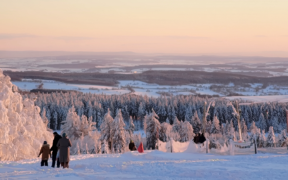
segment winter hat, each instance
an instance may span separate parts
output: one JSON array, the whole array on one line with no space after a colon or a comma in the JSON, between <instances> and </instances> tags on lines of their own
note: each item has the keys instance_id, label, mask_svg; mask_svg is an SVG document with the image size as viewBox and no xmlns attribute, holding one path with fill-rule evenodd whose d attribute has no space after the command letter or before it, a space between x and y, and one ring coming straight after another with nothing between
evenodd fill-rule
<instances>
[{"instance_id":1,"label":"winter hat","mask_svg":"<svg viewBox=\"0 0 288 180\"><path fill-rule=\"evenodd\" d=\"M56 132L52 133L55 135L58 135L58 133Z\"/></svg>"},{"instance_id":2,"label":"winter hat","mask_svg":"<svg viewBox=\"0 0 288 180\"><path fill-rule=\"evenodd\" d=\"M63 132L62 137L67 137L66 133L64 133Z\"/></svg>"},{"instance_id":3,"label":"winter hat","mask_svg":"<svg viewBox=\"0 0 288 180\"><path fill-rule=\"evenodd\" d=\"M45 140L43 144L47 144L47 140L46 142Z\"/></svg>"}]
</instances>

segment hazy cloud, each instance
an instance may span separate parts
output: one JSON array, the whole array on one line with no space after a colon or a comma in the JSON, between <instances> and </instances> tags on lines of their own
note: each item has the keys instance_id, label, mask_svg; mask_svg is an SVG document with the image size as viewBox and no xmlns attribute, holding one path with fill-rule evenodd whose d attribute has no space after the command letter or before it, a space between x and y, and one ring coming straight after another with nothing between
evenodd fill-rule
<instances>
[{"instance_id":1,"label":"hazy cloud","mask_svg":"<svg viewBox=\"0 0 288 180\"><path fill-rule=\"evenodd\" d=\"M197 36L163 36L164 38L179 39L212 39L208 37Z\"/></svg>"},{"instance_id":2,"label":"hazy cloud","mask_svg":"<svg viewBox=\"0 0 288 180\"><path fill-rule=\"evenodd\" d=\"M266 38L268 36L264 35L255 35L255 37L262 38Z\"/></svg>"},{"instance_id":3,"label":"hazy cloud","mask_svg":"<svg viewBox=\"0 0 288 180\"><path fill-rule=\"evenodd\" d=\"M196 36L115 36L99 37L95 37L75 36L41 36L29 34L14 34L4 33L0 33L0 39L7 39L26 38L48 38L61 40L66 41L82 41L100 39L123 39L127 38L132 39L143 39L141 38L150 39L169 39L190 40L207 40L212 39L208 37Z\"/></svg>"},{"instance_id":4,"label":"hazy cloud","mask_svg":"<svg viewBox=\"0 0 288 180\"><path fill-rule=\"evenodd\" d=\"M52 37L52 38L60 40L69 41L74 41L87 40L91 40L100 39L102 38L90 37L83 37L79 36L81 37L73 36L58 36L56 37Z\"/></svg>"},{"instance_id":5,"label":"hazy cloud","mask_svg":"<svg viewBox=\"0 0 288 180\"><path fill-rule=\"evenodd\" d=\"M0 33L0 39L8 39L23 38L31 38L38 37L38 36L27 34L10 34Z\"/></svg>"}]
</instances>

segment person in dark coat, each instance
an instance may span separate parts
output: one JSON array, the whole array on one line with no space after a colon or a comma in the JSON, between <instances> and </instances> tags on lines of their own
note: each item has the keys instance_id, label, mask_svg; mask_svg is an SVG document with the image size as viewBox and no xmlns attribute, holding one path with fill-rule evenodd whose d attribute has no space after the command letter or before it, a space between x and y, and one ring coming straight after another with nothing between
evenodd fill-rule
<instances>
[{"instance_id":1,"label":"person in dark coat","mask_svg":"<svg viewBox=\"0 0 288 180\"><path fill-rule=\"evenodd\" d=\"M46 141L44 141L43 145L40 150L40 152L38 156L39 158L42 153L42 157L41 166L48 166L48 160L50 155L51 157L50 148L49 143L48 145Z\"/></svg>"},{"instance_id":2,"label":"person in dark coat","mask_svg":"<svg viewBox=\"0 0 288 180\"><path fill-rule=\"evenodd\" d=\"M200 135L199 139L199 143L201 143L201 144L205 142L206 140L205 135L204 137L204 133L203 133L201 134Z\"/></svg>"},{"instance_id":3,"label":"person in dark coat","mask_svg":"<svg viewBox=\"0 0 288 180\"><path fill-rule=\"evenodd\" d=\"M62 138L57 132L54 132L53 135L54 135L53 144L50 150L51 152L52 150L52 158L51 156L52 160L52 165L53 169L55 166L56 158L58 149L57 145L58 141ZM57 161L57 168L60 168L60 162L58 158Z\"/></svg>"},{"instance_id":4,"label":"person in dark coat","mask_svg":"<svg viewBox=\"0 0 288 180\"><path fill-rule=\"evenodd\" d=\"M197 144L199 143L199 133L197 133L194 138L194 143Z\"/></svg>"},{"instance_id":5,"label":"person in dark coat","mask_svg":"<svg viewBox=\"0 0 288 180\"><path fill-rule=\"evenodd\" d=\"M130 151L136 151L137 150L134 142L133 141L132 139L129 144L129 147Z\"/></svg>"},{"instance_id":6,"label":"person in dark coat","mask_svg":"<svg viewBox=\"0 0 288 180\"><path fill-rule=\"evenodd\" d=\"M59 160L61 164L63 167L64 168L69 168L70 154L70 147L72 146L70 141L67 137L66 133L63 133L62 137L58 142L57 146L60 151L59 158Z\"/></svg>"}]
</instances>

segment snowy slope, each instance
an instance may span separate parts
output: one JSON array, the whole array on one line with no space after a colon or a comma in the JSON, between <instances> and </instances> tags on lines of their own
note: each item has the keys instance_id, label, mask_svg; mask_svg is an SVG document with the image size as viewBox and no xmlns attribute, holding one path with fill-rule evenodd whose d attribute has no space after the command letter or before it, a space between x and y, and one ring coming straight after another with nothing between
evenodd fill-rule
<instances>
[{"instance_id":1,"label":"snowy slope","mask_svg":"<svg viewBox=\"0 0 288 180\"><path fill-rule=\"evenodd\" d=\"M165 153L157 151L149 151L143 154L136 152L117 155L86 155L72 156L72 160L70 166L71 169L53 169L50 167L39 167L40 162L39 159L21 161L17 162L1 162L0 175L0 179L61 179L65 180L100 179L172 179L201 179L212 180L222 179L220 180L230 179L237 180L276 179L282 180L287 179L288 175L287 166L288 154L267 154L228 156L224 156L209 154L175 153ZM51 160L48 164L51 165Z\"/></svg>"}]
</instances>

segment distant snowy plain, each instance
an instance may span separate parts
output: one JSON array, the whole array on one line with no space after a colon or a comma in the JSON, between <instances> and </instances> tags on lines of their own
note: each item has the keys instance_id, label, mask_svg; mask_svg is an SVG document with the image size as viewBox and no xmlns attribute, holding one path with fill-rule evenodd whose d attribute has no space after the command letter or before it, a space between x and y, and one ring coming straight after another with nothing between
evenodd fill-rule
<instances>
[{"instance_id":1,"label":"distant snowy plain","mask_svg":"<svg viewBox=\"0 0 288 180\"><path fill-rule=\"evenodd\" d=\"M106 95L116 94L118 95L130 93L127 87L132 87L134 90L133 94L140 95L146 95L149 97L158 97L162 94L179 95L217 95L222 97L226 97L227 91L244 95L245 96L254 96L287 95L288 98L288 87L268 86L260 91L256 91L256 89L262 87L262 84L251 84L251 87L249 88L240 87L235 89L235 85L232 83L226 85L220 84L194 84L173 86L153 84L143 82L139 81L119 81L118 86L85 85L81 84L69 84L50 80L28 79L24 79L21 81L12 81L12 83L22 90L29 91L36 88L43 82L43 89L52 89L71 90L75 90L86 93L108 94ZM218 86L217 91L212 86Z\"/></svg>"},{"instance_id":2,"label":"distant snowy plain","mask_svg":"<svg viewBox=\"0 0 288 180\"><path fill-rule=\"evenodd\" d=\"M265 153L229 156L210 154L174 153L166 153L158 151L146 151L142 155L137 152L130 152L122 154L79 155L71 156L70 169L54 169L50 167L51 161L49 159L49 167L40 167L40 159L25 160L17 162L0 162L0 179L18 180L19 179L51 179L68 180L121 179L146 179L169 179L173 180L182 179L187 179L224 180L260 180L269 180L273 179L282 180L287 179L288 175L287 167L288 157L287 152L282 154L276 153Z\"/></svg>"}]
</instances>

